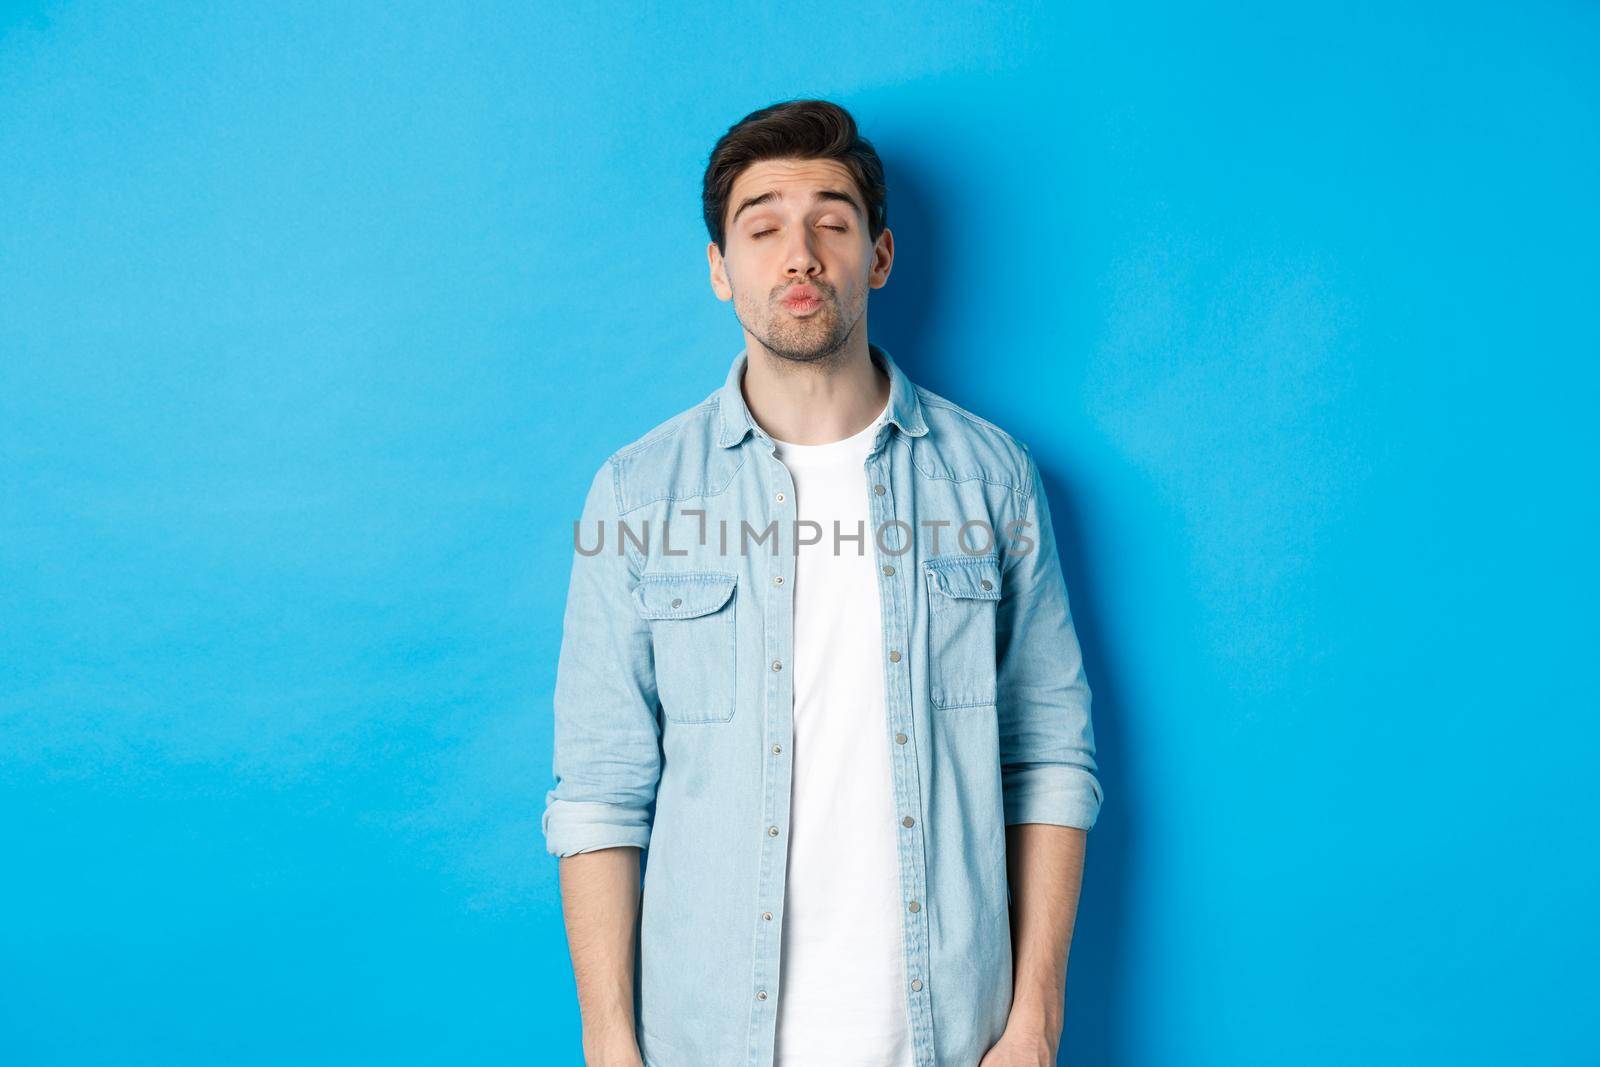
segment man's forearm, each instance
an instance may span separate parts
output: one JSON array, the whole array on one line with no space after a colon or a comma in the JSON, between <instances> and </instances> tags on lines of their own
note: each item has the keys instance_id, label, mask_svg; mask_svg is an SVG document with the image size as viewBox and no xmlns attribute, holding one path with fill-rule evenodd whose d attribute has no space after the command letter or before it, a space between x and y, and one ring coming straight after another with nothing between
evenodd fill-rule
<instances>
[{"instance_id":1,"label":"man's forearm","mask_svg":"<svg viewBox=\"0 0 1600 1067\"><path fill-rule=\"evenodd\" d=\"M1022 823L1006 827L1008 877L1011 889L1011 919L1014 965L1014 996L1008 1026L1043 1034L1053 1050L1058 1045L1063 1022L1066 973L1081 884L1086 838L1082 829L1042 823Z\"/></svg>"},{"instance_id":2,"label":"man's forearm","mask_svg":"<svg viewBox=\"0 0 1600 1067\"><path fill-rule=\"evenodd\" d=\"M636 1050L634 1007L634 982L637 924L640 900L640 848L616 846L561 858L559 869L564 914L582 1019L584 1054L588 1063L625 1062Z\"/></svg>"}]
</instances>

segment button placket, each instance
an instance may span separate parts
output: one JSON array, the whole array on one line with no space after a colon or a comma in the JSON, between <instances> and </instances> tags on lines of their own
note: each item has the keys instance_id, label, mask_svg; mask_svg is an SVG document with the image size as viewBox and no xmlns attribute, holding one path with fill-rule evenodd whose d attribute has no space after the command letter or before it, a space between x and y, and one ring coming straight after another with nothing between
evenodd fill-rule
<instances>
[{"instance_id":1,"label":"button placket","mask_svg":"<svg viewBox=\"0 0 1600 1067\"><path fill-rule=\"evenodd\" d=\"M791 764L783 760L784 746L792 730L792 711L785 664L792 654L792 606L787 595L794 557L782 550L788 539L783 533L786 524L792 528L793 492L787 468L776 458L767 442L773 478L777 485L769 499L768 520L778 522L778 551L769 557L770 596L765 598L765 626L769 664L764 732L770 740L771 758L763 763L764 805L767 821L760 864L761 897L772 904L781 907L786 885L787 846L781 835L788 816ZM781 923L775 921L777 908L765 908L759 912L756 935L755 1000L765 1002L778 977ZM775 1038L776 1012L751 1017L753 1047L770 1049Z\"/></svg>"},{"instance_id":2,"label":"button placket","mask_svg":"<svg viewBox=\"0 0 1600 1067\"><path fill-rule=\"evenodd\" d=\"M912 721L909 677L902 650L909 639L909 606L905 604L901 587L888 580L896 573L893 564L881 566L880 588L886 609L883 639L890 665L889 710L894 739L891 754L896 802L904 812L920 808L915 748L908 744ZM912 974L926 974L928 964L928 935L922 902L927 873L921 833L912 831L900 839L902 892L908 903L904 921L906 968ZM897 517L893 498L888 492L887 455L887 449L868 460L867 471L871 492L870 502L876 530ZM915 996L908 1007L918 1065L932 1063L932 1009L925 997ZM902 816L901 825L910 831L917 823L911 814ZM910 981L911 992L920 994L924 986L920 976Z\"/></svg>"}]
</instances>

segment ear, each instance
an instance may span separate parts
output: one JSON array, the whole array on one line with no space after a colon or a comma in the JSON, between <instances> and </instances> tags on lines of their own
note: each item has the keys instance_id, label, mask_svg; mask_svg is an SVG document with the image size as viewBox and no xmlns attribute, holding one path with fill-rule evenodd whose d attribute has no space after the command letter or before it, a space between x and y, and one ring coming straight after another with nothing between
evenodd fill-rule
<instances>
[{"instance_id":1,"label":"ear","mask_svg":"<svg viewBox=\"0 0 1600 1067\"><path fill-rule=\"evenodd\" d=\"M873 249L873 258L868 278L869 288L880 288L887 282L892 266L894 247L892 231L886 227L880 234Z\"/></svg>"},{"instance_id":2,"label":"ear","mask_svg":"<svg viewBox=\"0 0 1600 1067\"><path fill-rule=\"evenodd\" d=\"M711 288L720 301L726 302L732 299L732 288L727 276L725 261L715 242L708 242L707 251Z\"/></svg>"}]
</instances>

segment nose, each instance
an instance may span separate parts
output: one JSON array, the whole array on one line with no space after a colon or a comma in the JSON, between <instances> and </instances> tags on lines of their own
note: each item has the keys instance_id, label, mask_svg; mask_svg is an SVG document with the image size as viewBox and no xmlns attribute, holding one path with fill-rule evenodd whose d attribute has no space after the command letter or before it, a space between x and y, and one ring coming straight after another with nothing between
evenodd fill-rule
<instances>
[{"instance_id":1,"label":"nose","mask_svg":"<svg viewBox=\"0 0 1600 1067\"><path fill-rule=\"evenodd\" d=\"M816 254L811 233L807 227L795 227L790 230L789 244L785 251L786 272L791 276L799 274L810 278L821 270L821 264Z\"/></svg>"}]
</instances>

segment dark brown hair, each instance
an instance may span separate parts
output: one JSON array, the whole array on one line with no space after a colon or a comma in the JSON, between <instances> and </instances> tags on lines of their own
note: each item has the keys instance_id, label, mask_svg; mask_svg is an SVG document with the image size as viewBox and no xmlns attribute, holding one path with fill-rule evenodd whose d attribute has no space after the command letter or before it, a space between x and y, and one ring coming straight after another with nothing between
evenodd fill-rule
<instances>
[{"instance_id":1,"label":"dark brown hair","mask_svg":"<svg viewBox=\"0 0 1600 1067\"><path fill-rule=\"evenodd\" d=\"M875 242L887 224L887 193L882 164L871 143L859 135L853 115L838 105L819 99L800 99L776 103L747 115L722 135L711 152L703 180L703 213L708 232L720 251L725 251L725 217L733 184L740 173L751 164L770 159L832 159L843 165L851 174L865 203L869 241Z\"/></svg>"}]
</instances>

